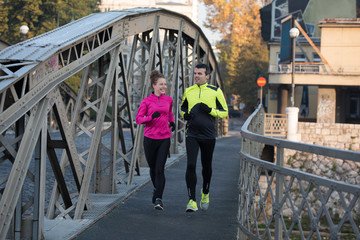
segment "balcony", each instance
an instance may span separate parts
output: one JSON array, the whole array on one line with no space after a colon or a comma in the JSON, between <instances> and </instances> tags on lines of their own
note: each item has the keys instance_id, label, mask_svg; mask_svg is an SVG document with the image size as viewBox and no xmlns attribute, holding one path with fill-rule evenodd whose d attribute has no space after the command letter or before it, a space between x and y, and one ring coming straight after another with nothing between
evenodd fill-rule
<instances>
[{"instance_id":1,"label":"balcony","mask_svg":"<svg viewBox=\"0 0 360 240\"><path fill-rule=\"evenodd\" d=\"M295 85L322 85L345 86L360 86L360 71L359 67L355 66L346 66L346 68L339 66L332 66L333 72L331 70L327 65L321 64L296 63L295 68ZM291 84L291 64L269 64L269 84Z\"/></svg>"}]
</instances>

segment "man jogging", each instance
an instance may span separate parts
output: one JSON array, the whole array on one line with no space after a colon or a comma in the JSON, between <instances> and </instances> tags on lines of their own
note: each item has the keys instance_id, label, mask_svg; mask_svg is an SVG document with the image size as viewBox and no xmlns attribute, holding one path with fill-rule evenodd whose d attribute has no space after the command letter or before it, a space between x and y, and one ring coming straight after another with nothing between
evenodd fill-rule
<instances>
[{"instance_id":1,"label":"man jogging","mask_svg":"<svg viewBox=\"0 0 360 240\"><path fill-rule=\"evenodd\" d=\"M186 210L188 212L193 212L198 210L195 191L197 181L196 170L196 165L198 153L200 147L202 168L203 186L201 193L200 209L207 210L209 205L209 191L212 172L212 158L216 140L215 117L224 118L228 116L228 108L222 90L217 87L207 83L210 77L210 68L205 64L196 64L194 71L194 85L186 89L183 96L181 107L181 113L183 118L187 120L186 129L186 144L187 158L186 181L189 199Z\"/></svg>"}]
</instances>

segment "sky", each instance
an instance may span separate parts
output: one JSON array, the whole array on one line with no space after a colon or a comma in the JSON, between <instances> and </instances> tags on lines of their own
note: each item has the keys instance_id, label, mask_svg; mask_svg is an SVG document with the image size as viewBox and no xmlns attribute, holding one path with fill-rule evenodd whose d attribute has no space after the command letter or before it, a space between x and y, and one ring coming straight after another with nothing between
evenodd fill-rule
<instances>
[{"instance_id":1,"label":"sky","mask_svg":"<svg viewBox=\"0 0 360 240\"><path fill-rule=\"evenodd\" d=\"M204 33L208 39L211 45L215 45L215 41L216 42L221 40L220 34L216 32L215 33L208 29L203 26L203 22L205 21L206 15L206 9L205 5L201 2L199 5L198 17L199 21L198 25L199 25Z\"/></svg>"}]
</instances>

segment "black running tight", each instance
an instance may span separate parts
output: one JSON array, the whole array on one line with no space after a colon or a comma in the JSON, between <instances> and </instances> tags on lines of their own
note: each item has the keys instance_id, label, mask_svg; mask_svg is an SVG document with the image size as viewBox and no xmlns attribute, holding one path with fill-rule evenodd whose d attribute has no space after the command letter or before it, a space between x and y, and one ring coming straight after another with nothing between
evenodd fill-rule
<instances>
[{"instance_id":1,"label":"black running tight","mask_svg":"<svg viewBox=\"0 0 360 240\"><path fill-rule=\"evenodd\" d=\"M210 183L212 174L212 159L216 141L216 139L199 139L191 137L186 137L187 164L186 175L186 182L188 191L189 199L196 201L195 192L197 182L196 169L196 165L199 149L200 147L201 155L202 170L203 184L203 193L206 194L209 192Z\"/></svg>"},{"instance_id":2,"label":"black running tight","mask_svg":"<svg viewBox=\"0 0 360 240\"><path fill-rule=\"evenodd\" d=\"M150 175L154 188L154 198L162 198L163 193L165 185L165 178L164 169L168 154L170 145L170 138L164 139L152 139L144 136L144 141L143 141L145 156L150 169Z\"/></svg>"}]
</instances>

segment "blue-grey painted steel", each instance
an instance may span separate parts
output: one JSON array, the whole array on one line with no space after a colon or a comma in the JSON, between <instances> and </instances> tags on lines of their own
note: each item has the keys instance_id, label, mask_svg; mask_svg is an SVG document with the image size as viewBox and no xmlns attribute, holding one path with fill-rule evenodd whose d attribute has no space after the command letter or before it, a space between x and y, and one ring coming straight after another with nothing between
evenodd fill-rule
<instances>
[{"instance_id":1,"label":"blue-grey painted steel","mask_svg":"<svg viewBox=\"0 0 360 240\"><path fill-rule=\"evenodd\" d=\"M60 52L63 48L67 48L78 41L82 40L86 36L93 34L101 30L117 21L121 20L122 18L137 15L145 12L158 11L160 9L137 8L136 9L120 11L112 11L101 13L95 13L41 35L8 47L0 51L0 68L5 68L2 66L8 62L16 61L25 66L19 69L15 74L11 74L7 76L1 76L7 80L5 81L0 81L0 91L8 86L42 62L57 52Z\"/></svg>"},{"instance_id":2,"label":"blue-grey painted steel","mask_svg":"<svg viewBox=\"0 0 360 240\"><path fill-rule=\"evenodd\" d=\"M112 11L100 13L95 13L87 16L56 29L41 35L11 46L1 51L0 52L0 60L15 61L31 61L40 62L46 59L51 55L58 51L64 46L68 46L84 38L85 37L103 29L107 26L123 18L147 12L156 11L160 9L138 8L137 9L118 11Z\"/></svg>"},{"instance_id":3,"label":"blue-grey painted steel","mask_svg":"<svg viewBox=\"0 0 360 240\"><path fill-rule=\"evenodd\" d=\"M88 37L101 31L115 23L125 18L135 17L143 15L147 13L163 12L168 14L172 14L185 19L191 23L190 19L178 13L159 8L136 8L132 9L117 11L112 11L92 14L51 31L3 49L0 53L0 67L7 75L1 76L0 79L5 79L0 82L0 92L10 85L17 81L32 70L42 62L48 59L55 54L67 49ZM16 72L6 71L8 62L22 65ZM199 33L208 46L211 46L205 35L199 27L193 24L194 31ZM177 27L172 26L169 22L160 22L160 28L169 28L177 30ZM222 86L220 73L215 64L216 81ZM210 47L210 51L206 52L211 55L211 59L216 59L214 54Z\"/></svg>"}]
</instances>

